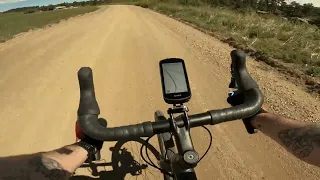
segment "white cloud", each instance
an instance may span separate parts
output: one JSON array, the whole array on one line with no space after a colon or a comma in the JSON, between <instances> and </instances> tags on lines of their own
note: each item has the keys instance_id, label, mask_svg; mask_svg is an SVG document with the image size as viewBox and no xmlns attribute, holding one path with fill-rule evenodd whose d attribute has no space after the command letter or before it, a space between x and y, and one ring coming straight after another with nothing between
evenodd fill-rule
<instances>
[{"instance_id":1,"label":"white cloud","mask_svg":"<svg viewBox=\"0 0 320 180\"><path fill-rule=\"evenodd\" d=\"M27 0L0 0L0 4L11 3L15 3L25 1Z\"/></svg>"}]
</instances>

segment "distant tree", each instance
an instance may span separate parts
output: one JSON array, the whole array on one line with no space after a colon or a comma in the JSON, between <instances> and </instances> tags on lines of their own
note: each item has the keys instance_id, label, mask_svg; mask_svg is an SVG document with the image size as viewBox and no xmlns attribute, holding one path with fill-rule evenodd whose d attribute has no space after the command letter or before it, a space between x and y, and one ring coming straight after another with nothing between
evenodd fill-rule
<instances>
[{"instance_id":1,"label":"distant tree","mask_svg":"<svg viewBox=\"0 0 320 180\"><path fill-rule=\"evenodd\" d=\"M279 0L279 7L280 11L285 12L287 7L287 4L285 0Z\"/></svg>"},{"instance_id":2,"label":"distant tree","mask_svg":"<svg viewBox=\"0 0 320 180\"><path fill-rule=\"evenodd\" d=\"M301 5L295 1L291 2L287 7L286 11L286 15L289 17L302 17Z\"/></svg>"},{"instance_id":3,"label":"distant tree","mask_svg":"<svg viewBox=\"0 0 320 180\"><path fill-rule=\"evenodd\" d=\"M55 9L55 6L51 4L47 7L48 12L49 11L51 11Z\"/></svg>"},{"instance_id":4,"label":"distant tree","mask_svg":"<svg viewBox=\"0 0 320 180\"><path fill-rule=\"evenodd\" d=\"M38 9L41 11L48 11L48 7L46 6L42 6Z\"/></svg>"},{"instance_id":5,"label":"distant tree","mask_svg":"<svg viewBox=\"0 0 320 180\"><path fill-rule=\"evenodd\" d=\"M29 14L37 12L36 11L36 9L29 9L25 11L24 14Z\"/></svg>"},{"instance_id":6,"label":"distant tree","mask_svg":"<svg viewBox=\"0 0 320 180\"><path fill-rule=\"evenodd\" d=\"M314 7L312 3L306 3L308 4L303 4L303 7L302 5L301 10L303 14L303 16L311 16L313 13Z\"/></svg>"},{"instance_id":7,"label":"distant tree","mask_svg":"<svg viewBox=\"0 0 320 180\"><path fill-rule=\"evenodd\" d=\"M276 12L278 8L278 0L271 0L269 6L269 11L274 12Z\"/></svg>"},{"instance_id":8,"label":"distant tree","mask_svg":"<svg viewBox=\"0 0 320 180\"><path fill-rule=\"evenodd\" d=\"M253 9L257 9L258 4L258 0L250 0L250 5Z\"/></svg>"},{"instance_id":9,"label":"distant tree","mask_svg":"<svg viewBox=\"0 0 320 180\"><path fill-rule=\"evenodd\" d=\"M80 6L81 5L80 2L75 1L71 4L74 6Z\"/></svg>"},{"instance_id":10,"label":"distant tree","mask_svg":"<svg viewBox=\"0 0 320 180\"><path fill-rule=\"evenodd\" d=\"M243 1L241 0L236 0L235 4L235 8L240 9L238 8L243 8L244 6Z\"/></svg>"},{"instance_id":11,"label":"distant tree","mask_svg":"<svg viewBox=\"0 0 320 180\"><path fill-rule=\"evenodd\" d=\"M220 4L226 6L231 6L233 4L233 0L219 0Z\"/></svg>"},{"instance_id":12,"label":"distant tree","mask_svg":"<svg viewBox=\"0 0 320 180\"><path fill-rule=\"evenodd\" d=\"M258 0L243 0L243 3L245 7L253 9L257 9L258 7Z\"/></svg>"},{"instance_id":13,"label":"distant tree","mask_svg":"<svg viewBox=\"0 0 320 180\"><path fill-rule=\"evenodd\" d=\"M259 10L263 10L263 11L267 10L267 4L266 0L259 0L258 4L258 8Z\"/></svg>"}]
</instances>

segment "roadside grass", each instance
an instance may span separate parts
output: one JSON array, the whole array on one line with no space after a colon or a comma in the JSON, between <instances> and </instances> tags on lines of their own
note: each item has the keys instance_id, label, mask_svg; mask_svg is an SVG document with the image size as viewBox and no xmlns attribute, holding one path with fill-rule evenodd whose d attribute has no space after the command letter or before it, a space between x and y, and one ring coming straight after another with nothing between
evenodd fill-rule
<instances>
[{"instance_id":1,"label":"roadside grass","mask_svg":"<svg viewBox=\"0 0 320 180\"><path fill-rule=\"evenodd\" d=\"M302 71L306 74L315 77L320 77L320 31L316 26L300 23L299 22L293 23L274 15L267 14L263 15L258 14L252 11L240 11L219 7L209 7L204 5L195 7L196 6L186 6L174 4L153 3L149 1L136 3L136 4L143 7L152 9L159 12L184 21L211 32L220 39L246 51L248 53L254 54L259 59L268 59L269 57L280 60L286 63L297 64Z\"/></svg>"},{"instance_id":2,"label":"roadside grass","mask_svg":"<svg viewBox=\"0 0 320 180\"><path fill-rule=\"evenodd\" d=\"M42 12L37 12L29 14L17 13L6 13L0 14L0 43L8 40L12 38L16 35L22 32L25 32L31 29L41 28L47 25L57 23L63 19L94 11L99 8L95 6L86 6L72 9L59 10Z\"/></svg>"}]
</instances>

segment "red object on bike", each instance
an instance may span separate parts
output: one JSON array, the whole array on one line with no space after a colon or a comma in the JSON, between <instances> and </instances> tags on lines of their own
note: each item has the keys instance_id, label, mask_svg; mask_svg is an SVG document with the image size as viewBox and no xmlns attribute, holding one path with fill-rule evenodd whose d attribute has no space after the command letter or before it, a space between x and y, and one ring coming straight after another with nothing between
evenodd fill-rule
<instances>
[{"instance_id":1,"label":"red object on bike","mask_svg":"<svg viewBox=\"0 0 320 180\"><path fill-rule=\"evenodd\" d=\"M84 134L80 127L79 123L77 121L75 124L76 141L77 142L84 137Z\"/></svg>"},{"instance_id":2,"label":"red object on bike","mask_svg":"<svg viewBox=\"0 0 320 180\"><path fill-rule=\"evenodd\" d=\"M266 111L267 111L267 107L266 109L263 105L261 108Z\"/></svg>"}]
</instances>

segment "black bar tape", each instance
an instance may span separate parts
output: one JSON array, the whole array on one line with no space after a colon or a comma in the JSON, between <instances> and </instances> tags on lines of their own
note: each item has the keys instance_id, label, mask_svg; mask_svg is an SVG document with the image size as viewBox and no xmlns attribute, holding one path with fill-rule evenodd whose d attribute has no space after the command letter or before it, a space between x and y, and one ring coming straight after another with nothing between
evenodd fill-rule
<instances>
[{"instance_id":1,"label":"black bar tape","mask_svg":"<svg viewBox=\"0 0 320 180\"><path fill-rule=\"evenodd\" d=\"M211 125L238 119L243 119L252 116L261 109L261 107L263 103L263 97L259 89L258 88L254 88L246 91L244 91L244 102L243 104L228 108L219 110L215 110L209 111L209 112L211 116Z\"/></svg>"},{"instance_id":2,"label":"black bar tape","mask_svg":"<svg viewBox=\"0 0 320 180\"><path fill-rule=\"evenodd\" d=\"M91 68L87 67L82 67L78 72L78 77L80 89L80 101L78 111L78 121L81 128L84 133L92 138L103 141L115 141L135 138L142 137L148 137L153 135L153 131L151 122L146 122L141 124L119 127L111 128L107 128L100 125L98 120L98 116L100 112L98 104L96 100L94 88L93 77Z\"/></svg>"},{"instance_id":3,"label":"black bar tape","mask_svg":"<svg viewBox=\"0 0 320 180\"><path fill-rule=\"evenodd\" d=\"M91 68L87 67L82 67L78 72L78 77L80 89L80 101L78 111L77 113L78 115L79 116L87 114L98 115L100 114L100 110L98 104L96 100L94 88L92 71Z\"/></svg>"},{"instance_id":4,"label":"black bar tape","mask_svg":"<svg viewBox=\"0 0 320 180\"><path fill-rule=\"evenodd\" d=\"M205 125L209 125L211 122L211 117L209 112L205 112L205 113L190 115L189 117L190 123L190 127L196 127ZM157 134L168 132L172 132L172 130L169 119L164 121L160 121L152 122L152 125L154 133ZM182 118L182 116L179 116L175 118L176 124L179 127L183 127L184 125L184 121Z\"/></svg>"},{"instance_id":5,"label":"black bar tape","mask_svg":"<svg viewBox=\"0 0 320 180\"><path fill-rule=\"evenodd\" d=\"M145 122L141 124L125 126L120 127L108 128L101 126L97 120L97 116L95 115L83 115L78 117L78 121L80 126L84 133L92 138L103 141L112 141L127 140L142 137L149 137L153 135L153 131L152 124L151 122Z\"/></svg>"}]
</instances>

